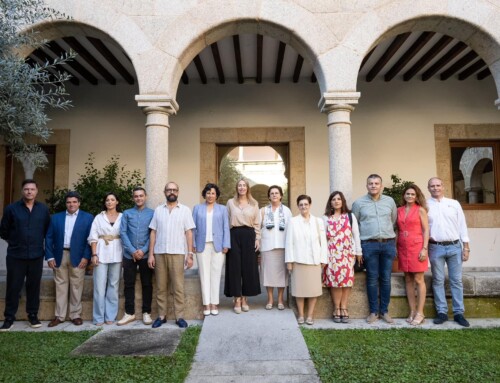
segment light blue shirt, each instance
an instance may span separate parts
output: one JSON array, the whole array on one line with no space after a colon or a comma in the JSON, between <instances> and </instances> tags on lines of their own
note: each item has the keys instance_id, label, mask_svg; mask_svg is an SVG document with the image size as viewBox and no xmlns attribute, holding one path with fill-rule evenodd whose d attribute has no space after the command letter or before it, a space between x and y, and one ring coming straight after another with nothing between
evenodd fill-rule
<instances>
[{"instance_id":1,"label":"light blue shirt","mask_svg":"<svg viewBox=\"0 0 500 383\"><path fill-rule=\"evenodd\" d=\"M376 201L368 194L359 198L353 203L352 212L358 221L360 234L360 240L379 239L386 239L395 238L394 226L397 220L397 208L394 200L390 197L385 195L381 195L379 200Z\"/></svg>"},{"instance_id":2,"label":"light blue shirt","mask_svg":"<svg viewBox=\"0 0 500 383\"><path fill-rule=\"evenodd\" d=\"M120 231L121 240L124 250L124 257L132 260L132 254L137 250L142 250L144 254L144 258L147 258L149 249L150 237L150 231L149 226L153 216L154 212L152 209L145 207L141 210L135 207L125 211L122 216Z\"/></svg>"}]
</instances>

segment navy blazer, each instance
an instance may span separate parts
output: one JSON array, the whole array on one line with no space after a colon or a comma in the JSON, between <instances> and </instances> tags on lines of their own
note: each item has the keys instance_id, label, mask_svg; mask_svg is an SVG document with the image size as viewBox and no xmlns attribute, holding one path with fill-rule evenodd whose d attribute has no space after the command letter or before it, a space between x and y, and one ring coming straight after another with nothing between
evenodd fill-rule
<instances>
[{"instance_id":1,"label":"navy blazer","mask_svg":"<svg viewBox=\"0 0 500 383\"><path fill-rule=\"evenodd\" d=\"M87 241L94 218L90 213L79 210L73 230L70 242L70 260L73 267L77 267L82 258L91 259L91 249ZM66 211L52 215L48 231L45 240L45 260L54 258L56 263L56 267L60 267L64 246L64 237L65 227Z\"/></svg>"},{"instance_id":2,"label":"navy blazer","mask_svg":"<svg viewBox=\"0 0 500 383\"><path fill-rule=\"evenodd\" d=\"M230 248L229 218L227 209L225 206L215 203L213 209L213 219L212 223L213 235L213 243L216 252L220 252L225 248ZM193 217L196 227L194 230L194 242L197 252L203 252L205 248L206 238L206 220L207 212L206 203L196 205L193 209Z\"/></svg>"}]
</instances>

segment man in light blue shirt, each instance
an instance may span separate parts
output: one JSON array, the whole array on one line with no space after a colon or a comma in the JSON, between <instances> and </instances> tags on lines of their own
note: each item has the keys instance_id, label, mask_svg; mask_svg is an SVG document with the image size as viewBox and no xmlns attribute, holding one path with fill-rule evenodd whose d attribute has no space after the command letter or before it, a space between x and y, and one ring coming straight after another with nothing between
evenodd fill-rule
<instances>
[{"instance_id":1,"label":"man in light blue shirt","mask_svg":"<svg viewBox=\"0 0 500 383\"><path fill-rule=\"evenodd\" d=\"M367 186L368 194L356 200L353 204L352 211L358 220L363 257L363 261L366 265L367 281L367 290L370 312L367 318L367 323L374 323L380 317L386 322L390 324L394 322L388 313L388 306L390 301L392 264L396 256L395 237L394 225L397 219L397 208L393 199L383 194L382 178L375 173L367 177Z\"/></svg>"},{"instance_id":2,"label":"man in light blue shirt","mask_svg":"<svg viewBox=\"0 0 500 383\"><path fill-rule=\"evenodd\" d=\"M141 279L142 291L142 303L143 323L149 326L152 322L151 315L152 292L152 278L153 272L148 265L148 255L150 240L150 231L149 226L154 213L153 210L145 206L147 195L145 189L141 187L136 187L133 191L133 199L135 203L134 207L125 211L122 217L120 229L120 233L122 244L124 249L123 268L125 304L125 313L123 317L117 324L124 325L135 320L135 288L137 269L139 269Z\"/></svg>"}]
</instances>

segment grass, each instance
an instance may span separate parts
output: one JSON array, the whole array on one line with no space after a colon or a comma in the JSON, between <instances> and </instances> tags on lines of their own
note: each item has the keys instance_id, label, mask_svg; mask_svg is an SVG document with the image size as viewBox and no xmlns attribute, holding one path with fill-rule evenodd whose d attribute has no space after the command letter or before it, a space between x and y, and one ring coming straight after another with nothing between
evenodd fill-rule
<instances>
[{"instance_id":1,"label":"grass","mask_svg":"<svg viewBox=\"0 0 500 383\"><path fill-rule=\"evenodd\" d=\"M442 330L430 330L398 329L382 331L360 330L302 330L312 358L322 382L428 382L500 382L500 328L494 329Z\"/></svg>"},{"instance_id":2,"label":"grass","mask_svg":"<svg viewBox=\"0 0 500 383\"><path fill-rule=\"evenodd\" d=\"M67 382L107 382L183 382L189 371L202 327L189 327L183 334L179 345L173 356L131 357L73 357L68 355L71 351L96 333L88 331L71 333L67 332L18 332L0 334L0 382L31 382L35 383L50 382L62 383Z\"/></svg>"}]
</instances>

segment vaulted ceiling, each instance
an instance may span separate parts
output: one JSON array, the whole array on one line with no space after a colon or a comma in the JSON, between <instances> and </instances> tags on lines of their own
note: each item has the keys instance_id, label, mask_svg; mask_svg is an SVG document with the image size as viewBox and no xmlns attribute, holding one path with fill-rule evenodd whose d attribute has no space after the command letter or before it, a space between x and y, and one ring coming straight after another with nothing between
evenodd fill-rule
<instances>
[{"instance_id":1,"label":"vaulted ceiling","mask_svg":"<svg viewBox=\"0 0 500 383\"><path fill-rule=\"evenodd\" d=\"M262 83L284 83L317 82L311 63L298 54L291 46L270 37L252 34L241 34L227 37L212 44L201 51L185 69L180 82L187 87L191 84ZM360 67L359 80L369 82L378 80L385 81L426 81L432 79L446 80L453 79L464 80L472 76L480 81L491 75L486 63L466 44L451 37L433 32L409 32L384 40L367 54ZM97 86L100 82L112 84L123 82L134 84L136 80L133 65L125 53L113 42L89 36L70 36L52 41L45 46L31 53L27 59L31 64L44 62L50 58L55 58L73 49L78 55L75 59L60 67L72 75L71 82L76 85L86 82Z\"/></svg>"}]
</instances>

